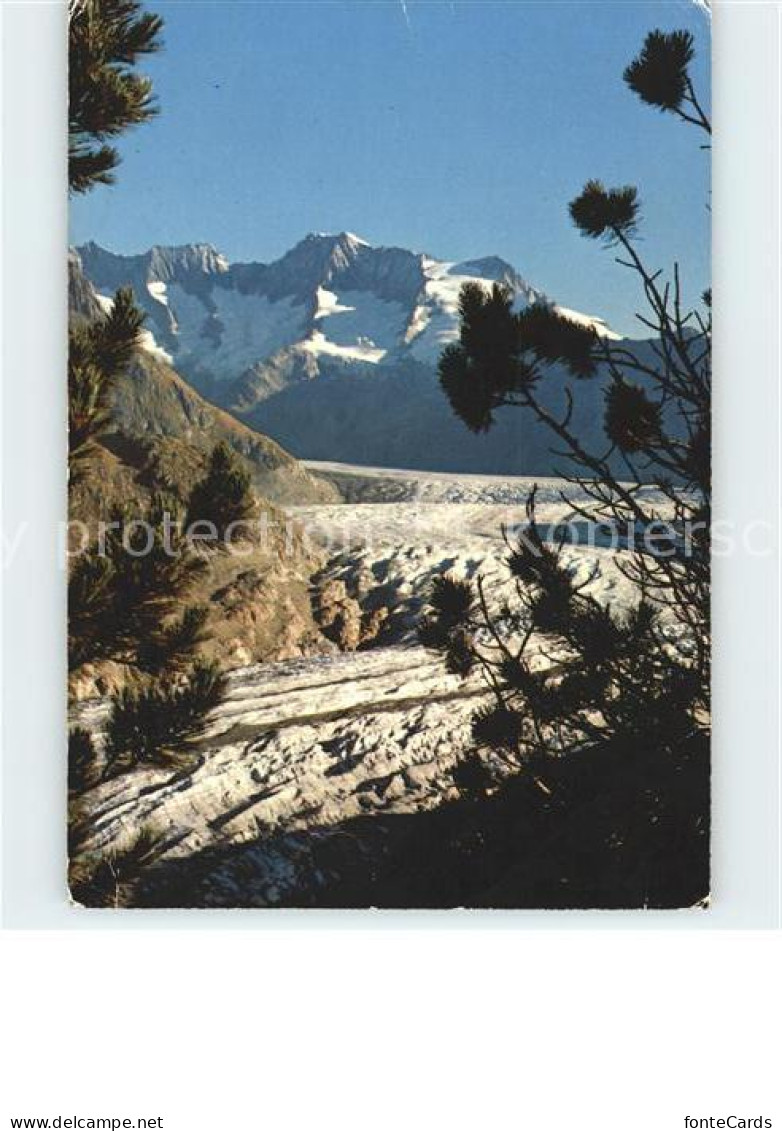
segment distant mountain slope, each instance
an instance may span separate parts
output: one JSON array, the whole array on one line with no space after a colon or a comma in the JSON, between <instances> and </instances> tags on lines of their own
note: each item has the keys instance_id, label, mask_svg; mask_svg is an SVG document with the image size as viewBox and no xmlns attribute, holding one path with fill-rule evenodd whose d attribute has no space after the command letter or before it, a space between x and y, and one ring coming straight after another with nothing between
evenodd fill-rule
<instances>
[{"instance_id":1,"label":"distant mountain slope","mask_svg":"<svg viewBox=\"0 0 782 1131\"><path fill-rule=\"evenodd\" d=\"M499 281L511 289L517 308L548 299L504 260L494 255L455 264L400 248L373 247L350 232L337 235L310 234L275 263L230 263L211 246L202 244L152 249L138 256L118 256L90 242L78 250L85 272L104 301L119 285L130 284L147 313L151 335L147 353L161 365L171 363L195 387L236 416L272 436L299 457L440 470L519 474L553 474L555 463L549 453L549 439L522 413L505 413L490 436L472 437L453 415L437 382L437 362L444 347L459 338L458 293L467 281L487 287ZM602 382L597 380L582 388L584 438L601 440ZM599 334L615 336L601 319L567 310L569 317L594 325ZM561 399L563 378L551 378L551 404Z\"/></svg>"},{"instance_id":2,"label":"distant mountain slope","mask_svg":"<svg viewBox=\"0 0 782 1131\"><path fill-rule=\"evenodd\" d=\"M226 441L245 460L257 490L270 501L280 504L330 502L337 494L332 486L313 475L274 441L209 403L165 361L152 336L147 334L144 347L138 351L125 378L119 382L114 395L113 412L118 429L130 436L151 444L156 458L164 464L188 459L188 448L199 454L207 453L218 441ZM76 316L93 317L106 305L106 298L99 298L83 273L79 257L72 253L69 262L69 297L71 313Z\"/></svg>"},{"instance_id":3,"label":"distant mountain slope","mask_svg":"<svg viewBox=\"0 0 782 1131\"><path fill-rule=\"evenodd\" d=\"M274 436L298 458L396 468L498 475L557 475L568 467L565 458L552 454L552 434L532 419L531 413L515 408L499 410L492 431L478 435L469 431L451 409L431 367L411 361L402 366L377 368L370 378L357 371L330 372L307 384L296 383L255 405L246 418L263 431ZM604 380L600 376L578 384L572 423L582 442L593 450L605 451L609 446L603 430ZM551 369L541 397L560 416L566 412L565 390L574 383L562 370Z\"/></svg>"}]
</instances>

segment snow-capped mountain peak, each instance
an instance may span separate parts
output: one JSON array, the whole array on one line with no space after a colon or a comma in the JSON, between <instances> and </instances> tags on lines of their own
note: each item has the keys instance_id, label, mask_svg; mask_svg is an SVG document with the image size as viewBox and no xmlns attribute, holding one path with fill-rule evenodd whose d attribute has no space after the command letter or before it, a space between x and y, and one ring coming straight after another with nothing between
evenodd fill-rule
<instances>
[{"instance_id":1,"label":"snow-capped mountain peak","mask_svg":"<svg viewBox=\"0 0 782 1131\"><path fill-rule=\"evenodd\" d=\"M192 244L176 247L153 247L149 253L149 274L151 279L165 282L180 277L184 274L218 274L229 270L228 261L212 244Z\"/></svg>"},{"instance_id":2,"label":"snow-capped mountain peak","mask_svg":"<svg viewBox=\"0 0 782 1131\"><path fill-rule=\"evenodd\" d=\"M465 261L455 265L454 272L466 276L475 276L480 278L509 284L524 283L514 268L499 256L489 256L484 258Z\"/></svg>"},{"instance_id":3,"label":"snow-capped mountain peak","mask_svg":"<svg viewBox=\"0 0 782 1131\"><path fill-rule=\"evenodd\" d=\"M370 247L370 243L350 231L343 231L339 233L316 232L309 233L300 243L322 242L337 245L349 253L354 253L362 247Z\"/></svg>"},{"instance_id":4,"label":"snow-capped mountain peak","mask_svg":"<svg viewBox=\"0 0 782 1131\"><path fill-rule=\"evenodd\" d=\"M298 356L308 377L344 366L392 366L406 362L434 366L444 346L459 338L458 293L467 281L489 287L498 281L511 290L518 309L547 297L527 282L510 263L495 255L463 261L446 261L404 248L374 246L351 231L309 234L273 263L229 262L211 243L195 243L172 247L156 246L139 255L117 255L91 242L78 249L84 271L100 295L108 297L121 285L131 285L147 315L147 326L155 343L196 387L230 403L230 389L261 368L276 365L278 357ZM572 317L596 326L601 334L610 332L600 320L569 312Z\"/></svg>"},{"instance_id":5,"label":"snow-capped mountain peak","mask_svg":"<svg viewBox=\"0 0 782 1131\"><path fill-rule=\"evenodd\" d=\"M164 282L220 274L229 270L229 264L225 257L211 244L201 243L173 246L154 246L147 251L136 255L121 255L113 253L91 241L77 249L85 271L90 278L96 273L103 278L116 277L132 285L143 278L145 282Z\"/></svg>"}]
</instances>

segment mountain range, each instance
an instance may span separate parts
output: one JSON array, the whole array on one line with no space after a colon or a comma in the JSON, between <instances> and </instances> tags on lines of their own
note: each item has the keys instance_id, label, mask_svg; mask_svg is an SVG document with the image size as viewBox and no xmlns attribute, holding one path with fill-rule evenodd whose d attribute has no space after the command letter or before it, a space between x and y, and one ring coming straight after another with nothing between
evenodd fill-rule
<instances>
[{"instance_id":1,"label":"mountain range","mask_svg":"<svg viewBox=\"0 0 782 1131\"><path fill-rule=\"evenodd\" d=\"M459 337L458 299L462 285L472 280L487 287L498 281L510 288L517 308L550 299L497 255L454 263L398 247L375 247L348 231L336 235L310 234L274 263L231 263L208 243L153 248L139 255L118 255L90 241L75 251L79 266L104 305L119 286L130 285L147 316L146 352L174 368L194 389L238 419L272 437L297 457L438 470L517 474L546 474L553 471L547 438L520 412L502 414L490 436L472 436L453 416L437 382L437 361L444 347ZM583 427L594 430L599 380L585 399ZM571 318L593 325L599 334L615 336L602 319L557 307ZM563 375L552 375L552 397L562 392Z\"/></svg>"}]
</instances>

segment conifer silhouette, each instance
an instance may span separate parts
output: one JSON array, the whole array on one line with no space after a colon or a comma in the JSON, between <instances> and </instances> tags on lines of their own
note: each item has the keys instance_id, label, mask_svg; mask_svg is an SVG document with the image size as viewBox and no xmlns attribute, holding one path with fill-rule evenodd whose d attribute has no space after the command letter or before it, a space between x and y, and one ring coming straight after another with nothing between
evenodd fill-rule
<instances>
[{"instance_id":1,"label":"conifer silhouette","mask_svg":"<svg viewBox=\"0 0 782 1131\"><path fill-rule=\"evenodd\" d=\"M85 791L92 783L97 771L97 756L91 733L82 727L74 727L68 734L68 790L70 794L79 794Z\"/></svg>"},{"instance_id":2,"label":"conifer silhouette","mask_svg":"<svg viewBox=\"0 0 782 1131\"><path fill-rule=\"evenodd\" d=\"M434 588L420 630L422 643L442 653L449 672L481 671L495 701L473 717L473 739L491 766L528 774L541 788L524 795L528 806L537 798L551 821L564 820L564 810L547 800L590 765L595 782L605 773L600 804L577 813L567 806L567 822L550 830L575 858L581 843L608 845L611 835L633 844L634 898L663 907L681 891L708 894L710 635L710 456L711 312L708 292L700 309L684 310L678 265L667 283L644 263L636 247L641 205L634 186L610 188L592 179L568 208L580 234L621 251L620 263L640 279L649 309L640 317L654 338L653 362L625 341L614 341L540 303L515 313L509 292L497 286L488 294L473 286L462 289L460 340L441 355L440 382L455 412L472 431L489 431L500 408L519 406L549 430L567 464L564 477L579 490L567 499L575 515L591 523L609 523L615 531L645 532L664 519L668 533L655 544L624 553L618 567L636 585L637 603L623 614L603 606L571 575L563 540L543 540L536 517L536 488L528 496L526 524L518 540L508 541L508 569L518 581L516 606L493 615L483 583L441 578ZM710 131L687 70L694 50L690 33L654 31L623 77L640 99ZM601 371L608 376L604 411L605 449L588 450L570 424L579 382ZM568 388L562 413L552 410L539 392L552 365L563 367L577 383ZM680 884L673 859L652 876L663 856L658 829L669 820L671 849L692 872ZM630 812L636 825L620 835ZM573 891L574 906L588 897Z\"/></svg>"},{"instance_id":3,"label":"conifer silhouette","mask_svg":"<svg viewBox=\"0 0 782 1131\"><path fill-rule=\"evenodd\" d=\"M180 752L203 731L208 713L223 700L227 680L216 665L199 659L184 678L162 680L149 683L138 688L126 688L113 697L112 708L107 727L105 776L109 777L123 770L146 763L156 762L175 752Z\"/></svg>"},{"instance_id":4,"label":"conifer silhouette","mask_svg":"<svg viewBox=\"0 0 782 1131\"><path fill-rule=\"evenodd\" d=\"M193 657L204 636L207 609L186 603L192 587L206 567L183 536L179 503L163 491L154 489L147 507L118 506L102 517L108 532L75 559L69 578L68 658L71 670L91 661L111 660L126 666L136 682L113 696L103 770L126 769L158 757L194 737L225 692L225 679L214 666ZM106 141L149 119L156 113L150 81L134 69L140 58L160 49L161 17L144 11L138 0L85 0L72 8L69 23L69 186L72 193L84 193L100 184L112 184L119 156ZM96 450L112 426L111 395L115 382L126 373L139 342L144 319L128 287L117 291L109 312L90 319L75 319L69 330L69 484L71 489L92 470ZM203 505L226 516L244 515L252 500L248 480L227 451L215 452L202 494ZM69 785L77 793L94 784L97 756L90 734L77 727L70 740Z\"/></svg>"},{"instance_id":5,"label":"conifer silhouette","mask_svg":"<svg viewBox=\"0 0 782 1131\"><path fill-rule=\"evenodd\" d=\"M116 293L110 312L90 321L80 320L69 328L68 383L70 481L74 483L86 473L86 464L95 444L108 429L110 422L110 396L115 382L125 371L138 344L145 315L136 306L131 288L122 288Z\"/></svg>"},{"instance_id":6,"label":"conifer silhouette","mask_svg":"<svg viewBox=\"0 0 782 1131\"><path fill-rule=\"evenodd\" d=\"M647 36L641 51L624 72L624 81L644 102L665 112L669 112L711 134L711 125L696 97L688 68L694 57L694 41L691 32L682 30L666 33L656 29Z\"/></svg>"},{"instance_id":7,"label":"conifer silhouette","mask_svg":"<svg viewBox=\"0 0 782 1131\"><path fill-rule=\"evenodd\" d=\"M186 525L191 531L199 523L207 524L216 531L218 539L223 539L231 525L245 522L254 512L254 503L249 472L240 465L234 453L225 442L220 442L213 448L206 476L193 487L188 503ZM197 536L198 527L192 532Z\"/></svg>"},{"instance_id":8,"label":"conifer silhouette","mask_svg":"<svg viewBox=\"0 0 782 1131\"><path fill-rule=\"evenodd\" d=\"M72 193L85 193L97 185L114 183L113 171L120 161L117 150L106 142L135 125L148 121L156 112L150 80L137 73L135 67L140 58L156 52L161 46L162 18L143 11L138 0L84 0L72 11L69 23L69 186Z\"/></svg>"}]
</instances>

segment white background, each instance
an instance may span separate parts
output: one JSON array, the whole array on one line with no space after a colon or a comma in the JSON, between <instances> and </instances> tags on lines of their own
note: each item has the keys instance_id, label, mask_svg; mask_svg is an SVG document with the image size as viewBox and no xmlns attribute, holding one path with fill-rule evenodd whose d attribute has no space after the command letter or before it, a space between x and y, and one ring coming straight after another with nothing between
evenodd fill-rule
<instances>
[{"instance_id":1,"label":"white background","mask_svg":"<svg viewBox=\"0 0 782 1131\"><path fill-rule=\"evenodd\" d=\"M64 16L62 3L3 3L3 266L4 528L6 539L33 518L22 546L4 573L4 923L2 953L0 1131L10 1115L163 1116L166 1131L245 1128L484 1127L682 1129L684 1117L767 1116L782 1128L780 1090L779 779L779 556L738 553L715 562L715 787L714 904L710 913L438 916L88 913L66 906L64 891L64 596L54 531L64 512L65 179ZM780 493L779 4L740 2L715 5L715 406L717 515L738 522L777 521Z\"/></svg>"},{"instance_id":2,"label":"white background","mask_svg":"<svg viewBox=\"0 0 782 1131\"><path fill-rule=\"evenodd\" d=\"M777 934L568 934L314 931L306 934L81 934L5 937L4 1115L164 1116L163 1131L239 1131L243 1129L487 1131L516 1128L526 1131L684 1131L683 1116L767 1116L780 1128L779 950Z\"/></svg>"}]
</instances>

